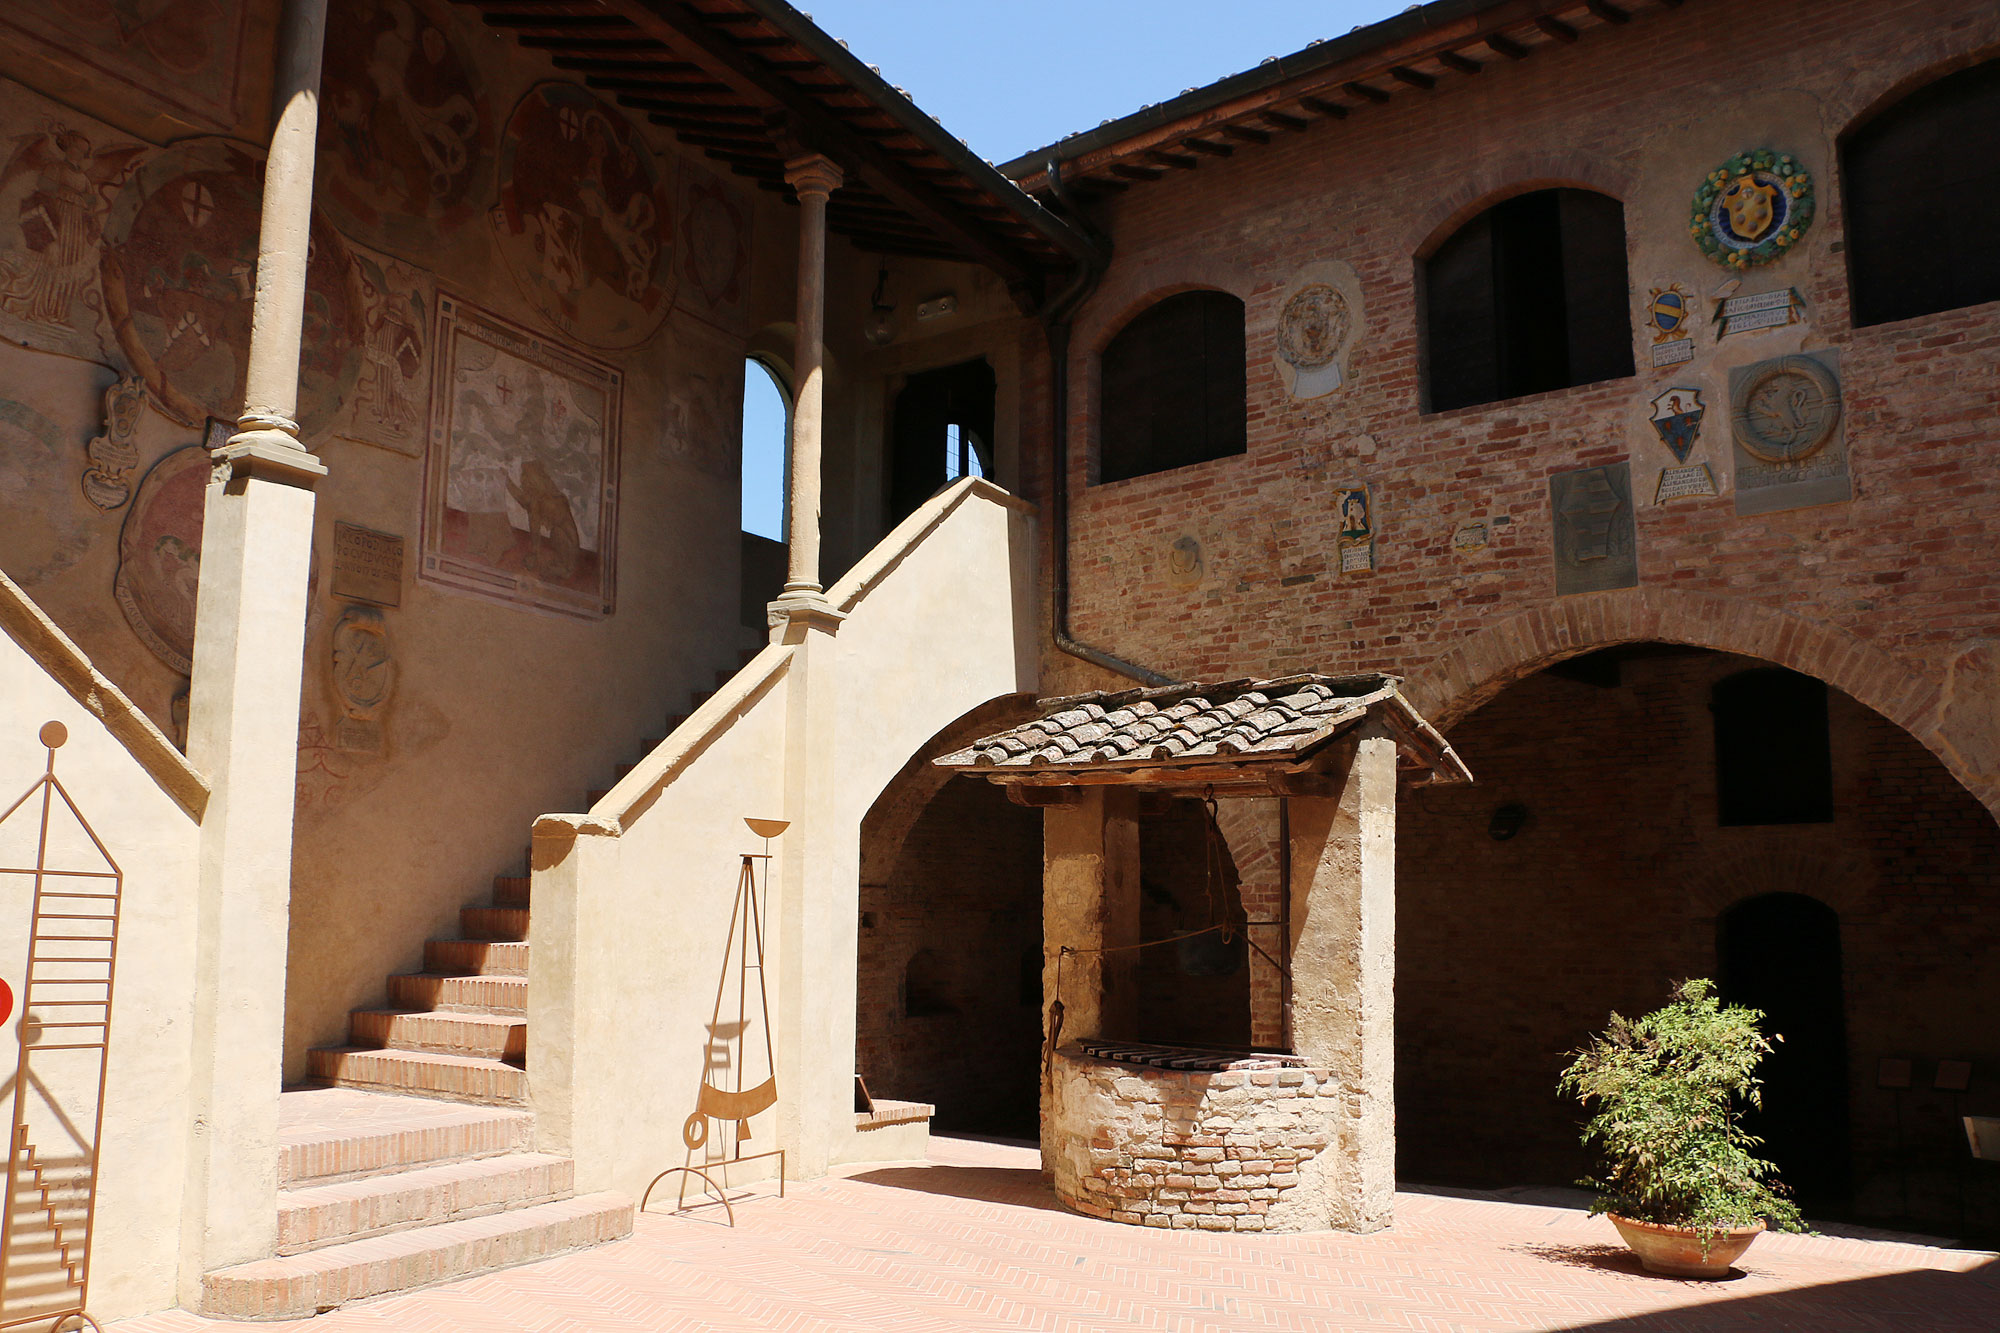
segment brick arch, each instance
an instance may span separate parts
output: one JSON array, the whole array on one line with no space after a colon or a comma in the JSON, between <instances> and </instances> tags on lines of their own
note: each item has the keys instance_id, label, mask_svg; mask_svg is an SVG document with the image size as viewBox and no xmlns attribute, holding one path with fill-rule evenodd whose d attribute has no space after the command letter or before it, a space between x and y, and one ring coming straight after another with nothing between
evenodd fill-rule
<instances>
[{"instance_id":1,"label":"brick arch","mask_svg":"<svg viewBox=\"0 0 2000 1333\"><path fill-rule=\"evenodd\" d=\"M1914 736L1990 811L2000 818L2000 783L1967 764L1964 755L1982 753L1981 737L1957 735L1956 713L1944 713L1941 682L1907 661L1846 632L1762 604L1701 593L1649 588L1606 593L1540 605L1483 628L1411 674L1404 691L1423 714L1446 731L1516 681L1567 658L1595 649L1633 642L1679 643L1762 659L1816 677L1868 707Z\"/></svg>"},{"instance_id":2,"label":"brick arch","mask_svg":"<svg viewBox=\"0 0 2000 1333\"><path fill-rule=\"evenodd\" d=\"M1687 884L1689 909L1693 919L1712 928L1730 908L1743 901L1774 892L1794 893L1819 901L1834 910L1844 920L1863 909L1876 879L1871 865L1850 851L1822 846L1817 826L1801 826L1784 832L1782 844L1741 858L1718 862Z\"/></svg>"},{"instance_id":3,"label":"brick arch","mask_svg":"<svg viewBox=\"0 0 2000 1333\"><path fill-rule=\"evenodd\" d=\"M1444 241L1479 214L1509 198L1539 190L1564 187L1586 189L1624 201L1629 198L1633 185L1631 175L1609 160L1582 153L1508 153L1480 160L1463 174L1457 187L1418 213L1404 235L1399 250L1421 261L1435 251Z\"/></svg>"},{"instance_id":4,"label":"brick arch","mask_svg":"<svg viewBox=\"0 0 2000 1333\"><path fill-rule=\"evenodd\" d=\"M1075 344L1072 356L1094 363L1108 345L1136 316L1169 297L1190 292L1209 291L1230 295L1244 304L1247 329L1253 285L1246 270L1232 261L1218 257L1192 256L1186 265L1175 265L1173 277L1155 281L1141 290L1126 292L1114 303L1099 301Z\"/></svg>"},{"instance_id":5,"label":"brick arch","mask_svg":"<svg viewBox=\"0 0 2000 1333\"><path fill-rule=\"evenodd\" d=\"M1989 18L1968 45L1965 33L1940 29L1920 36L1910 64L1898 64L1892 71L1861 67L1842 83L1825 108L1826 123L1839 127L1832 137L1835 143L1844 143L1846 138L1924 87L1954 73L2000 57L2000 15Z\"/></svg>"}]
</instances>

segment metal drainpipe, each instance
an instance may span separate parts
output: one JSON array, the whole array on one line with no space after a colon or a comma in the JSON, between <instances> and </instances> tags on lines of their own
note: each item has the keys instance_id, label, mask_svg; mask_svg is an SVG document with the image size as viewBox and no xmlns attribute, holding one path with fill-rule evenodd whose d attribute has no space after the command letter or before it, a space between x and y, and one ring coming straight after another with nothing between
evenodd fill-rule
<instances>
[{"instance_id":1,"label":"metal drainpipe","mask_svg":"<svg viewBox=\"0 0 2000 1333\"><path fill-rule=\"evenodd\" d=\"M1074 639L1070 632L1068 449L1069 353L1072 314L1094 289L1108 261L1110 243L1070 200L1061 182L1059 162L1051 158L1045 171L1050 192L1079 230L1096 243L1097 255L1080 267L1077 277L1041 311L1051 366L1051 492L1053 561L1052 580L1052 638L1057 650L1150 686L1166 686L1180 683L1173 678Z\"/></svg>"}]
</instances>

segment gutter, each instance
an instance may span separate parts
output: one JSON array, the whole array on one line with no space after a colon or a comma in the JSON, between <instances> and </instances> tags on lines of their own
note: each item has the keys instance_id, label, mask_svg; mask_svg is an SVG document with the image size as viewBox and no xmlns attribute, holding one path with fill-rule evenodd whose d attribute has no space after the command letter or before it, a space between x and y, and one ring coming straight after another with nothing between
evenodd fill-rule
<instances>
[{"instance_id":1,"label":"gutter","mask_svg":"<svg viewBox=\"0 0 2000 1333\"><path fill-rule=\"evenodd\" d=\"M849 84L968 179L986 191L1018 219L1050 241L1081 266L1108 260L1108 251L1101 251L1099 242L1045 208L1016 183L979 156L912 101L786 0L739 0L747 8L778 29Z\"/></svg>"},{"instance_id":2,"label":"gutter","mask_svg":"<svg viewBox=\"0 0 2000 1333\"><path fill-rule=\"evenodd\" d=\"M1050 192L1093 243L1093 260L1080 266L1076 276L1064 290L1046 304L1040 312L1051 363L1051 473L1052 585L1051 625L1053 643L1058 650L1151 687L1179 684L1172 678L1076 640L1070 632L1069 509L1068 439L1069 431L1069 347L1073 313L1094 290L1109 262L1111 239L1096 230L1070 200L1060 180L1060 164L1052 157L1046 164Z\"/></svg>"},{"instance_id":3,"label":"gutter","mask_svg":"<svg viewBox=\"0 0 2000 1333\"><path fill-rule=\"evenodd\" d=\"M1268 59L1256 67L1061 140L998 166L998 172L1018 182L1034 178L1054 162L1069 161L1214 109L1235 100L1320 72L1326 68L1423 35L1428 31L1464 21L1484 10L1496 8L1501 0L1435 0L1336 38L1319 41L1291 55Z\"/></svg>"}]
</instances>

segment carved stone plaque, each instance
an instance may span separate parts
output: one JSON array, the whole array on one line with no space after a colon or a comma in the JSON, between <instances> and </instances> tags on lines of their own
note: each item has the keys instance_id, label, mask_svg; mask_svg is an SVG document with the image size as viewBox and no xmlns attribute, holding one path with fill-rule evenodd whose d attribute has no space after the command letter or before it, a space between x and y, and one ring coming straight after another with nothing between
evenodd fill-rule
<instances>
[{"instance_id":1,"label":"carved stone plaque","mask_svg":"<svg viewBox=\"0 0 2000 1333\"><path fill-rule=\"evenodd\" d=\"M1731 418L1737 514L1745 516L1849 501L1854 497L1842 424L1841 393L1833 351L1785 356L1737 368L1730 374Z\"/></svg>"},{"instance_id":2,"label":"carved stone plaque","mask_svg":"<svg viewBox=\"0 0 2000 1333\"><path fill-rule=\"evenodd\" d=\"M1588 468L1553 475L1549 482L1556 592L1563 595L1636 586L1639 582L1636 555L1636 528L1628 462Z\"/></svg>"},{"instance_id":3,"label":"carved stone plaque","mask_svg":"<svg viewBox=\"0 0 2000 1333\"><path fill-rule=\"evenodd\" d=\"M388 607L400 607L404 557L404 540L401 536L379 532L343 522L336 522L334 534L334 569L331 591L336 597Z\"/></svg>"}]
</instances>

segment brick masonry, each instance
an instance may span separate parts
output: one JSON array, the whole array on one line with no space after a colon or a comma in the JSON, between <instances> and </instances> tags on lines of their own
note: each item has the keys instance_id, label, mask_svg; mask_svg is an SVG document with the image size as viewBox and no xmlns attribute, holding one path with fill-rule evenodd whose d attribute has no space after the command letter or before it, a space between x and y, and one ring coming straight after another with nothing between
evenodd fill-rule
<instances>
[{"instance_id":1,"label":"brick masonry","mask_svg":"<svg viewBox=\"0 0 2000 1333\"><path fill-rule=\"evenodd\" d=\"M2000 657L1988 643L2000 618L2000 548L1987 497L2000 482L1992 423L2000 406L2000 310L1991 304L1869 328L1850 327L1836 138L1870 112L1936 76L2000 49L2000 11L1959 0L1765 0L1751 15L1725 0L1693 0L1454 81L1292 133L1099 202L1096 217L1116 241L1116 260L1077 319L1071 365L1072 622L1078 638L1181 677L1218 679L1306 670L1403 672L1419 704L1447 723L1532 669L1589 645L1654 637L1758 655L1822 677L1912 732L1992 808L2000 807ZM1600 189L1625 202L1636 376L1439 414L1421 410L1417 258L1477 211L1509 194L1558 184ZM1090 486L1097 410L1095 354L1129 317L1163 295L1193 287L1224 288L1247 303L1248 454L1116 483ZM1805 324L1721 340L1704 314L1692 364L1653 370L1639 322L1650 286L1678 280L1702 303L1726 277L1686 237L1687 203L1705 172L1737 150L1768 143L1799 154L1816 176L1819 214L1799 252L1745 277L1744 292L1794 286L1808 308ZM1729 483L1728 369L1799 349L1838 352L1856 497L1851 503L1739 519ZM1637 511L1639 588L1555 597L1547 479L1570 468L1631 462ZM1277 315L1292 274L1325 259L1356 269L1367 306L1346 390L1298 402L1284 392L1274 358ZM1652 479L1672 458L1650 429L1644 405L1668 384L1700 384L1711 405L1696 456L1722 473L1720 496L1652 504ZM1341 574L1333 565L1336 488L1364 483L1374 489L1377 535L1375 569ZM1045 659L1048 692L1097 687L1102 673L1053 651ZM1183 535L1201 543L1202 575L1191 587L1170 575L1169 552ZM1474 520L1488 524L1484 548L1455 550L1453 531ZM1046 395L1028 384L1029 431L1046 429Z\"/></svg>"},{"instance_id":2,"label":"brick masonry","mask_svg":"<svg viewBox=\"0 0 2000 1333\"><path fill-rule=\"evenodd\" d=\"M1314 1163L1334 1138L1340 1091L1326 1071L1305 1068L1207 1073L1157 1069L1095 1059L1065 1049L1054 1062L1053 1185L1058 1200L1083 1215L1148 1227L1243 1232L1324 1230L1329 1225Z\"/></svg>"},{"instance_id":3,"label":"brick masonry","mask_svg":"<svg viewBox=\"0 0 2000 1333\"><path fill-rule=\"evenodd\" d=\"M1521 682L1459 724L1452 738L1480 781L1471 787L1421 789L1404 795L1398 832L1397 1095L1401 1179L1494 1186L1565 1182L1579 1175L1578 1108L1555 1094L1556 1073L1614 1008L1629 1015L1657 1006L1673 978L1716 974L1718 918L1733 904L1764 892L1806 893L1838 912L1843 956L1856 1211L1956 1229L1967 1168L1957 1112L2000 1111L2000 1044L1988 1019L2000 977L2000 831L1975 799L1910 735L1837 691L1829 694L1835 813L1832 824L1719 827L1709 692L1716 681L1759 661L1699 652L1625 660L1617 689L1540 674ZM1973 1088L1965 1098L1929 1091L1937 1059L1972 1060ZM1900 1095L1875 1086L1882 1057L1913 1058L1917 1089ZM1486 830L1493 810L1522 803L1530 821L1515 838L1496 842ZM1977 1183L1967 1194L1975 1224L1994 1204Z\"/></svg>"}]
</instances>

